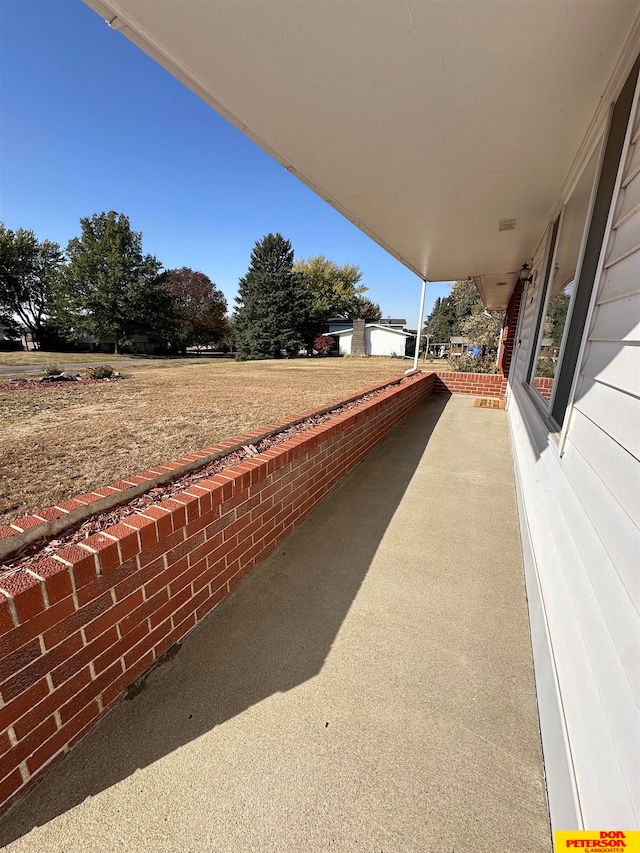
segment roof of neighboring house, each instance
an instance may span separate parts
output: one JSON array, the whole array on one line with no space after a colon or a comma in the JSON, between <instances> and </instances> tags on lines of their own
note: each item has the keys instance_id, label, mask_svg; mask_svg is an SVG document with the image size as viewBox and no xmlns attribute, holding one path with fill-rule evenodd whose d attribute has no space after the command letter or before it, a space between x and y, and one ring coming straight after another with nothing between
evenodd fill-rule
<instances>
[{"instance_id":1,"label":"roof of neighboring house","mask_svg":"<svg viewBox=\"0 0 640 853\"><path fill-rule=\"evenodd\" d=\"M450 339L450 343L453 344L468 344L469 342L469 337L453 336Z\"/></svg>"},{"instance_id":2,"label":"roof of neighboring house","mask_svg":"<svg viewBox=\"0 0 640 853\"><path fill-rule=\"evenodd\" d=\"M407 322L405 318L400 318L396 319L392 318L382 318L375 321L375 322L381 325L400 325L404 326ZM341 324L349 324L353 322L353 320L337 317L335 318L329 318L327 321L328 324L336 325Z\"/></svg>"},{"instance_id":3,"label":"roof of neighboring house","mask_svg":"<svg viewBox=\"0 0 640 853\"><path fill-rule=\"evenodd\" d=\"M378 323L370 323L365 325L365 329L376 328L391 334L398 334L407 337L415 336L410 333L386 326L381 325ZM332 333L332 336L340 336L353 333L353 327L350 328Z\"/></svg>"}]
</instances>

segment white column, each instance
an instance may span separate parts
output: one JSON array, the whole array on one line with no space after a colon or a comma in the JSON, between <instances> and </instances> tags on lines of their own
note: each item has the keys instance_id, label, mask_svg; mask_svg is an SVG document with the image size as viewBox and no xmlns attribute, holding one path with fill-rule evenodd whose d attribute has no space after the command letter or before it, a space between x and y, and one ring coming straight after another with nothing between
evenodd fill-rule
<instances>
[{"instance_id":1,"label":"white column","mask_svg":"<svg viewBox=\"0 0 640 853\"><path fill-rule=\"evenodd\" d=\"M423 324L423 318L426 289L427 280L423 279L422 283L420 303L416 341L414 360L412 371L418 369L418 363L420 348L422 324Z\"/></svg>"}]
</instances>

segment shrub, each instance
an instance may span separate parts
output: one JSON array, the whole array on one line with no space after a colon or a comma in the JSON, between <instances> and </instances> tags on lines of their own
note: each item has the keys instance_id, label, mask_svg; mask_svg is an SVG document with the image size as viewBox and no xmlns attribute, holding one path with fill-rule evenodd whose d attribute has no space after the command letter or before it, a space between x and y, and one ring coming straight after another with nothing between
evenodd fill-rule
<instances>
[{"instance_id":1,"label":"shrub","mask_svg":"<svg viewBox=\"0 0 640 853\"><path fill-rule=\"evenodd\" d=\"M321 355L328 355L335 347L335 339L328 335L318 335L315 339L313 345L314 350L318 352Z\"/></svg>"},{"instance_id":2,"label":"shrub","mask_svg":"<svg viewBox=\"0 0 640 853\"><path fill-rule=\"evenodd\" d=\"M48 377L60 375L63 372L61 368L59 368L57 364L51 363L46 365L43 371L43 376Z\"/></svg>"},{"instance_id":3,"label":"shrub","mask_svg":"<svg viewBox=\"0 0 640 853\"><path fill-rule=\"evenodd\" d=\"M496 374L498 371L495 356L487 356L450 358L449 363L449 370L456 372L473 373Z\"/></svg>"},{"instance_id":4,"label":"shrub","mask_svg":"<svg viewBox=\"0 0 640 853\"><path fill-rule=\"evenodd\" d=\"M552 358L545 356L539 357L536 369L536 376L539 377L553 378L555 375L555 363Z\"/></svg>"},{"instance_id":5,"label":"shrub","mask_svg":"<svg viewBox=\"0 0 640 853\"><path fill-rule=\"evenodd\" d=\"M87 374L88 377L93 380L100 380L110 378L114 373L114 369L109 365L106 364L93 367L88 369Z\"/></svg>"}]
</instances>

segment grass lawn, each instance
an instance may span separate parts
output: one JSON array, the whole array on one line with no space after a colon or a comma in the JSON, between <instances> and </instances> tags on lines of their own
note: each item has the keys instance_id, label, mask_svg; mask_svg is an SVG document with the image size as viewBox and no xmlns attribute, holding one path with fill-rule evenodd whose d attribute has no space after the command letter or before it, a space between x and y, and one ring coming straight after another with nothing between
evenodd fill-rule
<instances>
[{"instance_id":1,"label":"grass lawn","mask_svg":"<svg viewBox=\"0 0 640 853\"><path fill-rule=\"evenodd\" d=\"M39 387L23 391L0 392L0 524L195 450L348 395L373 384L401 375L411 364L409 360L372 358L368 359L309 359L238 363L231 361L126 368L132 378L119 382L59 388Z\"/></svg>"},{"instance_id":2,"label":"grass lawn","mask_svg":"<svg viewBox=\"0 0 640 853\"><path fill-rule=\"evenodd\" d=\"M123 359L131 358L131 356L100 353L85 353L71 352L67 353L40 351L17 351L13 352L0 352L0 366L29 365L75 363L87 363L103 361L109 363Z\"/></svg>"}]
</instances>

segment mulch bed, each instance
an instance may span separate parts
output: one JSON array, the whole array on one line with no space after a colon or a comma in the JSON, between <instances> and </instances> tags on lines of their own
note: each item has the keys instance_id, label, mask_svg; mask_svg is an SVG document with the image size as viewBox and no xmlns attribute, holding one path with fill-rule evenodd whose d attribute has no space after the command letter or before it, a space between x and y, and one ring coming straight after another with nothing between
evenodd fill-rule
<instances>
[{"instance_id":1,"label":"mulch bed","mask_svg":"<svg viewBox=\"0 0 640 853\"><path fill-rule=\"evenodd\" d=\"M81 541L116 524L132 514L143 513L149 506L172 497L194 485L244 461L266 451L272 447L332 419L335 415L358 408L361 404L380 396L388 387L367 393L355 400L341 405L325 414L311 417L261 441L256 445L249 445L239 451L235 451L196 470L178 477L120 506L85 519L67 530L59 537L50 541L42 540L27 546L11 558L11 562L0 566L0 575L29 567L40 560L51 556L63 548ZM397 385L402 385L412 381L412 377L403 377Z\"/></svg>"}]
</instances>

